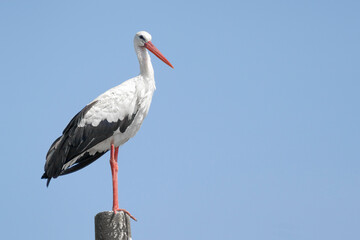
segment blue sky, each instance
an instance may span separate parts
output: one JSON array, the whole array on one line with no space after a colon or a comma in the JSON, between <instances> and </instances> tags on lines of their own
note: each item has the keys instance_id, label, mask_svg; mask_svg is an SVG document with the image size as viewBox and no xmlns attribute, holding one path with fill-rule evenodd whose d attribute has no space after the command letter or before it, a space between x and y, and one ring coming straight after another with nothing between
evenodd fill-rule
<instances>
[{"instance_id":1,"label":"blue sky","mask_svg":"<svg viewBox=\"0 0 360 240\"><path fill-rule=\"evenodd\" d=\"M48 189L41 178L46 153L53 140L59 136L70 119L85 105L106 90L140 73L132 42L135 33L144 29L152 34L154 43L176 68L172 69L153 56L157 87L149 114L138 134L120 149L119 195L121 207L129 211L140 220L132 223L133 239L333 239L359 239L360 205L360 123L360 44L360 6L359 1L139 1L0 1L0 77L2 88L0 97L1 117L1 165L0 186L2 191L0 226L3 239L94 239L94 216L99 212L111 209L112 204L110 167L108 154L81 171L53 180Z\"/></svg>"}]
</instances>

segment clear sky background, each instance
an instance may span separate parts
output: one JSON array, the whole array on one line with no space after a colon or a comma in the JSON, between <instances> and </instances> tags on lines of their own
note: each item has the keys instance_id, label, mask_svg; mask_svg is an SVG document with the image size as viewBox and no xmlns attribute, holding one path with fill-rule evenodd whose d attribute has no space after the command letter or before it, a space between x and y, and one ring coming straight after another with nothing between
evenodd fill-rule
<instances>
[{"instance_id":1,"label":"clear sky background","mask_svg":"<svg viewBox=\"0 0 360 240\"><path fill-rule=\"evenodd\" d=\"M132 223L133 239L170 239L174 240L195 239L279 239L283 240L360 239L360 1L101 1L4 1L0 1L0 41L1 119L0 227L2 239L94 239L94 215L113 207L109 153L82 171L53 180L48 189L41 178L47 150L74 115L102 92L138 74L140 69L133 48L133 36L137 31L146 30L152 34L154 43L176 68L172 69L152 55L157 87L149 114L138 134L120 149L119 158L120 207L128 209L140 221Z\"/></svg>"}]
</instances>

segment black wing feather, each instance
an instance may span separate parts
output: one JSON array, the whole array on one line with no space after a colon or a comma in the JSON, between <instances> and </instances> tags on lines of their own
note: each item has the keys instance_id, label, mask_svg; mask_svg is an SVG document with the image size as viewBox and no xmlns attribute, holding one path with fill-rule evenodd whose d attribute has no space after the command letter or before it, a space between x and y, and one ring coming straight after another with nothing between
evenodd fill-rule
<instances>
[{"instance_id":1,"label":"black wing feather","mask_svg":"<svg viewBox=\"0 0 360 240\"><path fill-rule=\"evenodd\" d=\"M132 122L136 114L136 113L130 116L126 116L124 119L109 123L106 119L102 121L95 127L90 124L86 125L83 127L78 127L78 125L85 115L97 102L96 100L82 109L79 113L75 115L64 130L63 135L54 141L47 154L47 160L44 168L45 172L42 177L48 179L47 186L51 179L56 177L74 172L90 164L107 152L108 151L98 152L92 155L86 152L90 148L112 136L114 132L118 129L123 133L125 132L127 128ZM64 170L63 166L74 158L82 154L84 154Z\"/></svg>"},{"instance_id":2,"label":"black wing feather","mask_svg":"<svg viewBox=\"0 0 360 240\"><path fill-rule=\"evenodd\" d=\"M79 170L87 166L99 158L107 152L107 151L103 152L98 152L93 155L91 155L88 153L86 153L81 157L77 160L76 164L62 171L60 175L65 175Z\"/></svg>"}]
</instances>

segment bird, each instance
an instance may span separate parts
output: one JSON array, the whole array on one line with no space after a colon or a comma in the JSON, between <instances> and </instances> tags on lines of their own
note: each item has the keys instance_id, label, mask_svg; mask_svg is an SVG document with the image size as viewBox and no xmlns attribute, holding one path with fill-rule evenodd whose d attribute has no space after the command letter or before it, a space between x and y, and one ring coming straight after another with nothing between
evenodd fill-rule
<instances>
[{"instance_id":1,"label":"bird","mask_svg":"<svg viewBox=\"0 0 360 240\"><path fill-rule=\"evenodd\" d=\"M123 211L135 220L136 220L126 209L119 209L118 200L118 182L117 178L118 168L118 153L119 147L125 143L137 133L148 113L151 103L153 94L156 88L155 84L153 67L151 61L150 55L147 50L151 52L171 68L175 68L154 45L152 42L152 37L147 31L140 31L135 34L134 41L134 47L140 66L140 74L108 90L96 98L75 115L64 129L61 136L56 139L50 147L47 153L42 179L47 179L46 186L48 187L51 180L53 178L75 172L89 165L102 156L110 150L110 163L112 175L113 193L113 205L112 209L115 213L118 211Z\"/></svg>"}]
</instances>

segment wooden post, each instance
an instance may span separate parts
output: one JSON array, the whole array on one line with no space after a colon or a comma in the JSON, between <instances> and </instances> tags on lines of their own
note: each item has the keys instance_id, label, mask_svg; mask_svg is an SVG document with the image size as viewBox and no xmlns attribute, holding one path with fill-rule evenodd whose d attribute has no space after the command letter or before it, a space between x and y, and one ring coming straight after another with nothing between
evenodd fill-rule
<instances>
[{"instance_id":1,"label":"wooden post","mask_svg":"<svg viewBox=\"0 0 360 240\"><path fill-rule=\"evenodd\" d=\"M95 240L132 240L131 236L130 217L122 211L116 213L115 215L113 211L106 211L98 213L95 217Z\"/></svg>"}]
</instances>

